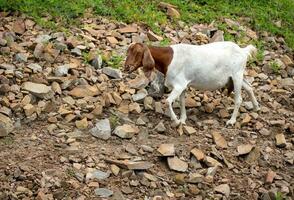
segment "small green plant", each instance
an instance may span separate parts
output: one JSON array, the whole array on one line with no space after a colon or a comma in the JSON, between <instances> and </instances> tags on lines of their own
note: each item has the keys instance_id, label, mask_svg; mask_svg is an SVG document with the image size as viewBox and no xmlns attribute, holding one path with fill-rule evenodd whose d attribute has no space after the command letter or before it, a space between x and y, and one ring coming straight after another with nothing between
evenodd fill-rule
<instances>
[{"instance_id":1,"label":"small green plant","mask_svg":"<svg viewBox=\"0 0 294 200\"><path fill-rule=\"evenodd\" d=\"M164 39L160 41L160 46L166 46L170 44L170 40L168 38L164 38Z\"/></svg>"},{"instance_id":2,"label":"small green plant","mask_svg":"<svg viewBox=\"0 0 294 200\"><path fill-rule=\"evenodd\" d=\"M107 65L111 66L111 67L116 69L120 68L123 60L123 57L119 55L113 54L110 58L109 60L105 60L107 64Z\"/></svg>"},{"instance_id":3,"label":"small green plant","mask_svg":"<svg viewBox=\"0 0 294 200\"><path fill-rule=\"evenodd\" d=\"M2 144L7 145L8 145L8 146L13 144L14 143L14 139L11 137L9 136L8 136L1 138L0 141Z\"/></svg>"},{"instance_id":4,"label":"small green plant","mask_svg":"<svg viewBox=\"0 0 294 200\"><path fill-rule=\"evenodd\" d=\"M74 177L75 175L75 171L71 168L67 168L66 170L66 174L71 177Z\"/></svg>"},{"instance_id":5,"label":"small green plant","mask_svg":"<svg viewBox=\"0 0 294 200\"><path fill-rule=\"evenodd\" d=\"M275 200L283 200L284 199L282 193L281 192L277 192L275 198Z\"/></svg>"},{"instance_id":6,"label":"small green plant","mask_svg":"<svg viewBox=\"0 0 294 200\"><path fill-rule=\"evenodd\" d=\"M274 73L279 73L280 71L280 66L276 61L272 61L268 64L270 64L270 66Z\"/></svg>"},{"instance_id":7,"label":"small green plant","mask_svg":"<svg viewBox=\"0 0 294 200\"><path fill-rule=\"evenodd\" d=\"M113 114L109 117L109 120L112 128L116 127L119 123L119 117Z\"/></svg>"},{"instance_id":8,"label":"small green plant","mask_svg":"<svg viewBox=\"0 0 294 200\"><path fill-rule=\"evenodd\" d=\"M82 52L83 59L85 63L89 63L90 61L90 56L89 52Z\"/></svg>"}]
</instances>

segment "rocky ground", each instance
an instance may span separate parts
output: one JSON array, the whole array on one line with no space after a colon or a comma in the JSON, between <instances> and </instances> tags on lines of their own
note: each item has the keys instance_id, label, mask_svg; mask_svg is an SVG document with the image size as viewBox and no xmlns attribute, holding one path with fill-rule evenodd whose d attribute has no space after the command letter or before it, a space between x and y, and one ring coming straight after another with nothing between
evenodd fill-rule
<instances>
[{"instance_id":1,"label":"rocky ground","mask_svg":"<svg viewBox=\"0 0 294 200\"><path fill-rule=\"evenodd\" d=\"M175 43L203 44L223 40L223 32L210 25L196 24L190 27L180 22L175 30L168 26L163 28L164 38L139 25L113 22L103 18L88 18L82 21L82 28L73 28L59 32L42 29L32 20L24 16L15 16L0 12L0 184L0 199L36 199L40 200L67 199L83 200L92 199L198 199L260 199L264 200L283 199L294 199L294 93L293 51L286 46L283 38L272 37L267 33L257 33L238 22L228 19L224 19L232 36L244 34L243 43L248 44L254 40L261 41L265 47L263 59L252 61L246 72L246 79L253 85L256 96L261 105L261 112L254 112L247 96L243 91L243 102L237 124L233 127L224 127L233 109L233 95L229 97L220 91L212 92L201 92L190 89L186 96L188 115L187 126L173 127L169 119L165 103L166 94L161 95L162 77L158 74L154 82L148 83L141 71L128 75L115 68L122 65L126 49L131 42L147 42L157 45L163 44L166 38ZM178 114L178 103L175 107Z\"/></svg>"}]
</instances>

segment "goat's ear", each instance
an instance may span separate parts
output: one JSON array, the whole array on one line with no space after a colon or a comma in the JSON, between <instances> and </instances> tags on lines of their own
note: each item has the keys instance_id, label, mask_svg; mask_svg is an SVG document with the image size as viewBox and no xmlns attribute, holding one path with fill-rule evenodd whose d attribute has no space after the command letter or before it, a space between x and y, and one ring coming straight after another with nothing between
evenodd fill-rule
<instances>
[{"instance_id":1,"label":"goat's ear","mask_svg":"<svg viewBox=\"0 0 294 200\"><path fill-rule=\"evenodd\" d=\"M155 67L155 63L153 58L150 52L150 51L147 46L146 46L144 50L143 61L142 60L143 69L145 76L149 79L151 78L151 74L153 70Z\"/></svg>"}]
</instances>

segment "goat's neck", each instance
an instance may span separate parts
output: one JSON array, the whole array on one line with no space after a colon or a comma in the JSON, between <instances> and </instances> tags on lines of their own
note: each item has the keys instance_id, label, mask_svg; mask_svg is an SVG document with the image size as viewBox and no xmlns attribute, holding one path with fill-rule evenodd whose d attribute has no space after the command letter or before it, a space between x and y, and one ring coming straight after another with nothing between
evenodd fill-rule
<instances>
[{"instance_id":1,"label":"goat's neck","mask_svg":"<svg viewBox=\"0 0 294 200\"><path fill-rule=\"evenodd\" d=\"M153 58L155 62L155 68L159 71L166 75L168 68L169 64L170 64L173 57L173 51L171 47L158 47L150 46L148 47Z\"/></svg>"}]
</instances>

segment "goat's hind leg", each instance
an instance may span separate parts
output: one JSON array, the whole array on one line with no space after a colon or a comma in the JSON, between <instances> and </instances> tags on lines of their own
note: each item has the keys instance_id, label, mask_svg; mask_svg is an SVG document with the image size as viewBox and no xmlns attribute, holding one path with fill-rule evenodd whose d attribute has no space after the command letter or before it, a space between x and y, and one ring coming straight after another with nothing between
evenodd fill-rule
<instances>
[{"instance_id":1,"label":"goat's hind leg","mask_svg":"<svg viewBox=\"0 0 294 200\"><path fill-rule=\"evenodd\" d=\"M181 93L180 98L180 112L181 110L180 122L183 124L185 124L185 122L187 118L185 104L185 92L186 94L185 90Z\"/></svg>"},{"instance_id":2,"label":"goat's hind leg","mask_svg":"<svg viewBox=\"0 0 294 200\"><path fill-rule=\"evenodd\" d=\"M240 106L242 102L241 90L243 81L243 75L238 75L240 76L232 77L234 85L234 108L233 113L230 119L226 123L226 125L234 125L236 121L237 116L239 111Z\"/></svg>"},{"instance_id":3,"label":"goat's hind leg","mask_svg":"<svg viewBox=\"0 0 294 200\"><path fill-rule=\"evenodd\" d=\"M243 87L249 96L253 105L255 111L261 110L260 109L260 108L255 96L253 92L253 90L249 83L244 79L243 80L242 87Z\"/></svg>"}]
</instances>

